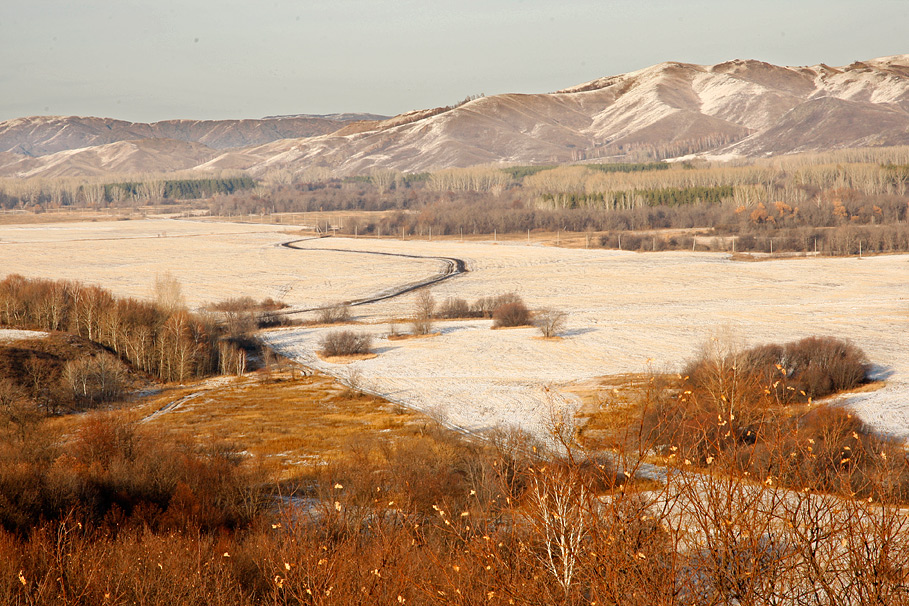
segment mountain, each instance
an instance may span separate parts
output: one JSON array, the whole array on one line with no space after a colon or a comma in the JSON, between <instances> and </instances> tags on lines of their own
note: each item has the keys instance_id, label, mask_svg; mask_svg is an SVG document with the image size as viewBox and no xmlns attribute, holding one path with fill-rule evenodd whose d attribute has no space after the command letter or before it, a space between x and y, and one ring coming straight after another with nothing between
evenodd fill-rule
<instances>
[{"instance_id":1,"label":"mountain","mask_svg":"<svg viewBox=\"0 0 909 606\"><path fill-rule=\"evenodd\" d=\"M0 124L0 151L35 154L72 145L107 143L111 130L129 132L135 138L158 136L201 143L215 151L194 167L201 171L219 168L242 169L259 176L273 170L295 172L321 166L340 174L355 174L383 168L412 172L489 163L522 164L657 159L701 155L709 157L752 157L853 147L909 145L909 55L897 55L842 66L783 67L753 60L735 60L709 66L669 62L621 75L606 77L548 94L508 94L477 98L456 106L414 111L390 118L368 115L278 117L255 121L201 122L178 121L124 127L112 120L72 118L29 118ZM43 174L42 162L59 172L66 162L56 153L29 165L28 175ZM21 169L5 155L0 156L0 174L23 174ZM179 165L191 159L183 148Z\"/></svg>"},{"instance_id":2,"label":"mountain","mask_svg":"<svg viewBox=\"0 0 909 606\"><path fill-rule=\"evenodd\" d=\"M754 60L737 60L709 66L670 62L622 75L604 78L548 94L509 94L477 99L460 106L378 122L369 130L354 133L345 128L332 134L295 141L281 141L244 150L254 174L280 167L292 170L323 165L342 174L363 173L378 167L412 171L486 163L520 164L677 157L692 154L749 157L853 147L909 144L909 55L900 55L834 68L823 65L812 67L781 67ZM216 158L209 164L216 167L222 159Z\"/></svg>"},{"instance_id":3,"label":"mountain","mask_svg":"<svg viewBox=\"0 0 909 606\"><path fill-rule=\"evenodd\" d=\"M224 149L263 144L280 139L309 137L333 132L354 121L385 119L374 114L332 114L318 115L274 116L261 119L233 120L171 120L152 123L135 123L106 118L47 116L30 117L0 122L0 151L12 152L30 156L41 156L63 151L137 139L170 139L203 144L214 149Z\"/></svg>"},{"instance_id":4,"label":"mountain","mask_svg":"<svg viewBox=\"0 0 909 606\"><path fill-rule=\"evenodd\" d=\"M201 144L170 139L139 139L58 152L37 158L8 153L0 153L0 174L14 175L25 178L32 177L52 178L57 177L118 175L142 173L165 173L192 169L208 161L217 155L216 151Z\"/></svg>"}]
</instances>

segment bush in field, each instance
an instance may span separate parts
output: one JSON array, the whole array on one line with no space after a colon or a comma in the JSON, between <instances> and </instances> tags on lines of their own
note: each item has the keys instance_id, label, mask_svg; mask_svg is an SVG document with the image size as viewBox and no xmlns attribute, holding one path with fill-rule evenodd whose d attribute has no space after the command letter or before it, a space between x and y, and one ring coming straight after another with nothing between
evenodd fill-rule
<instances>
[{"instance_id":1,"label":"bush in field","mask_svg":"<svg viewBox=\"0 0 909 606\"><path fill-rule=\"evenodd\" d=\"M897 444L871 432L848 410L833 404L815 404L813 399L853 388L865 381L869 365L865 354L852 343L829 337L812 337L781 345L764 345L743 351L719 346L707 347L704 354L685 369L686 376L674 388L664 390L645 407L643 430L662 452L677 460L706 466L721 460L727 468L759 477L773 476L791 486L890 499L905 499L909 464ZM882 461L892 466L886 483L874 478ZM806 410L794 405L812 403Z\"/></svg>"},{"instance_id":2,"label":"bush in field","mask_svg":"<svg viewBox=\"0 0 909 606\"><path fill-rule=\"evenodd\" d=\"M494 311L492 315L494 321L493 326L497 328L506 327L513 327L530 325L532 319L532 315L530 311L518 296L516 300L499 305Z\"/></svg>"},{"instance_id":3,"label":"bush in field","mask_svg":"<svg viewBox=\"0 0 909 606\"><path fill-rule=\"evenodd\" d=\"M248 296L225 299L208 306L208 310L220 313L228 337L233 340L241 340L245 338L256 329L277 326L285 323L285 319L275 312L286 307L284 303L268 298L258 301Z\"/></svg>"},{"instance_id":4,"label":"bush in field","mask_svg":"<svg viewBox=\"0 0 909 606\"><path fill-rule=\"evenodd\" d=\"M702 358L691 363L684 371L692 385L703 388L722 380L731 385L732 376L723 378L718 376L718 366L723 366L727 374L735 373L737 382L751 384L753 389L770 390L775 399L781 403L801 402L857 387L865 381L870 366L864 352L852 343L831 337L810 337L782 345L772 344L759 346L742 352L729 353L723 361Z\"/></svg>"},{"instance_id":5,"label":"bush in field","mask_svg":"<svg viewBox=\"0 0 909 606\"><path fill-rule=\"evenodd\" d=\"M351 318L350 306L344 303L341 303L319 309L317 313L317 322L321 324L332 324L349 322Z\"/></svg>"},{"instance_id":6,"label":"bush in field","mask_svg":"<svg viewBox=\"0 0 909 606\"><path fill-rule=\"evenodd\" d=\"M518 302L522 302L520 298L516 293L506 293L498 295L482 297L476 300L471 307L471 312L477 317L492 318L496 309L506 304Z\"/></svg>"},{"instance_id":7,"label":"bush in field","mask_svg":"<svg viewBox=\"0 0 909 606\"><path fill-rule=\"evenodd\" d=\"M439 306L436 317L447 319L453 319L474 317L475 315L467 301L461 298L450 297Z\"/></svg>"},{"instance_id":8,"label":"bush in field","mask_svg":"<svg viewBox=\"0 0 909 606\"><path fill-rule=\"evenodd\" d=\"M367 354L371 353L372 337L365 333L360 333L352 331L334 331L327 334L320 342L321 352L323 356L338 356Z\"/></svg>"},{"instance_id":9,"label":"bush in field","mask_svg":"<svg viewBox=\"0 0 909 606\"><path fill-rule=\"evenodd\" d=\"M534 323L540 330L543 337L548 338L555 337L564 327L567 314L561 311L552 309L542 309L534 312Z\"/></svg>"}]
</instances>

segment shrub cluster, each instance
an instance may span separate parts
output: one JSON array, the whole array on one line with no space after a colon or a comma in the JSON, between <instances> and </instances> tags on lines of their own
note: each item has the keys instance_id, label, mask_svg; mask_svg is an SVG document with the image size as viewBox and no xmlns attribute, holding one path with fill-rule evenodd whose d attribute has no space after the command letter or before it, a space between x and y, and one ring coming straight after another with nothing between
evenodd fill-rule
<instances>
[{"instance_id":1,"label":"shrub cluster","mask_svg":"<svg viewBox=\"0 0 909 606\"><path fill-rule=\"evenodd\" d=\"M705 355L691 363L679 383L657 391L644 413L643 425L645 440L657 445L657 451L678 461L705 466L721 459L728 468L757 477L771 475L788 486L806 487L838 493L901 500L909 499L909 462L897 443L869 430L855 415L834 403L817 404L814 400L864 383L869 366L865 354L853 344L829 337L813 337L782 345L765 345L723 355ZM886 463L886 477L879 475L882 462Z\"/></svg>"},{"instance_id":2,"label":"shrub cluster","mask_svg":"<svg viewBox=\"0 0 909 606\"><path fill-rule=\"evenodd\" d=\"M346 304L340 303L319 309L316 314L317 322L321 324L332 324L349 322L351 318L350 306Z\"/></svg>"},{"instance_id":3,"label":"shrub cluster","mask_svg":"<svg viewBox=\"0 0 909 606\"><path fill-rule=\"evenodd\" d=\"M493 326L497 328L525 326L530 325L532 320L532 315L530 311L522 301L519 299L514 301L502 304L495 308L492 316L494 321Z\"/></svg>"},{"instance_id":4,"label":"shrub cluster","mask_svg":"<svg viewBox=\"0 0 909 606\"><path fill-rule=\"evenodd\" d=\"M71 518L95 528L117 529L129 522L161 530L208 530L239 527L250 522L262 505L257 496L257 481L249 467L240 466L240 460L226 450L196 448L160 434L141 433L111 413L95 413L85 419L71 441L55 446L46 444L40 434L34 434L27 442L2 440L0 447L0 527L15 533L28 533L42 521L57 521Z\"/></svg>"},{"instance_id":5,"label":"shrub cluster","mask_svg":"<svg viewBox=\"0 0 909 606\"><path fill-rule=\"evenodd\" d=\"M782 345L774 344L763 345L741 352L729 353L724 360L702 358L691 363L683 372L693 387L703 390L719 383L734 385L732 380L770 390L777 401L784 404L801 402L854 388L865 382L870 365L863 351L852 343L831 337L809 337L804 339ZM718 371L728 376L718 377ZM724 394L730 398L734 394Z\"/></svg>"},{"instance_id":6,"label":"shrub cluster","mask_svg":"<svg viewBox=\"0 0 909 606\"><path fill-rule=\"evenodd\" d=\"M370 334L346 330L329 332L320 340L320 351L323 356L339 356L369 354L372 350L372 338Z\"/></svg>"}]
</instances>

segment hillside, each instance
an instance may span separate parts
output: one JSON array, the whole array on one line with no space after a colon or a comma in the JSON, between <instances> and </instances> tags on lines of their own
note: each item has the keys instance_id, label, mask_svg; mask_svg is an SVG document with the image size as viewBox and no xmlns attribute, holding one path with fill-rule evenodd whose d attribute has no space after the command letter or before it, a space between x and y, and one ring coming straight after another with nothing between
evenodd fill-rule
<instances>
[{"instance_id":1,"label":"hillside","mask_svg":"<svg viewBox=\"0 0 909 606\"><path fill-rule=\"evenodd\" d=\"M412 172L489 163L521 164L656 159L703 155L715 157L750 157L845 148L909 144L909 55L899 55L841 66L783 67L752 60L736 60L708 66L670 61L630 73L603 78L547 94L505 94L475 99L457 106L414 111L388 119L367 115L277 118L255 121L199 122L179 121L114 128L111 120L71 118L27 118L0 124L0 151L38 153L111 142L111 132L130 132L131 138L160 137L197 142L219 151L192 166L201 169L225 168L247 170L258 176L276 168L293 172L321 166L340 174L358 174L381 168ZM0 157L0 175L97 174L73 161L50 157L21 165ZM173 145L184 160L163 162L158 158L152 171L171 165L186 169L185 148Z\"/></svg>"},{"instance_id":2,"label":"hillside","mask_svg":"<svg viewBox=\"0 0 909 606\"><path fill-rule=\"evenodd\" d=\"M130 141L121 141L95 146L63 151L35 158L11 153L0 154L0 172L23 177L40 177L45 178L79 176L102 176L106 174L151 173L166 173L194 168L217 155L216 151L202 144L168 139L139 139Z\"/></svg>"},{"instance_id":3,"label":"hillside","mask_svg":"<svg viewBox=\"0 0 909 606\"><path fill-rule=\"evenodd\" d=\"M379 167L413 171L486 163L562 163L598 159L668 158L692 154L756 156L868 146L902 145L909 142L909 55L900 55L837 68L823 66L790 68L754 61L734 61L708 66L669 62L627 74L597 80L549 94L526 95L512 94L487 97L399 125L381 122L368 132L328 135L305 140L276 142L265 148L246 150L252 156L268 149L267 158L248 167L259 173L277 165L294 169L319 164L349 175Z\"/></svg>"},{"instance_id":4,"label":"hillside","mask_svg":"<svg viewBox=\"0 0 909 606\"><path fill-rule=\"evenodd\" d=\"M0 152L12 152L29 156L42 156L62 151L139 139L169 139L199 143L214 149L224 149L263 144L280 139L308 137L327 134L339 129L354 121L382 119L384 117L370 114L334 114L320 115L273 116L261 119L229 120L171 120L152 123L135 123L107 118L64 116L36 116L0 122Z\"/></svg>"}]
</instances>

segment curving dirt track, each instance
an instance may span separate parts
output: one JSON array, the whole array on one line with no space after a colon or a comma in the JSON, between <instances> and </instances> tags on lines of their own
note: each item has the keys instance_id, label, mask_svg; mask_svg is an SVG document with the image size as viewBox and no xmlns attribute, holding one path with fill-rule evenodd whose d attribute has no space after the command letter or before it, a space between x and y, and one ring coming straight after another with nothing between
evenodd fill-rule
<instances>
[{"instance_id":1,"label":"curving dirt track","mask_svg":"<svg viewBox=\"0 0 909 606\"><path fill-rule=\"evenodd\" d=\"M375 251L328 248L321 248L317 250L345 253L398 257L429 260L437 260L443 263L443 269L434 276L396 286L389 290L369 296L342 302L344 304L352 307L374 303L394 298L441 282L465 273L469 271L466 262L460 258L421 255ZM310 249L296 245L301 242L324 239L322 238L303 238L282 243L281 246L289 249L305 251ZM313 307L315 308L294 309L277 312L278 315L289 315L317 311L325 307Z\"/></svg>"}]
</instances>

